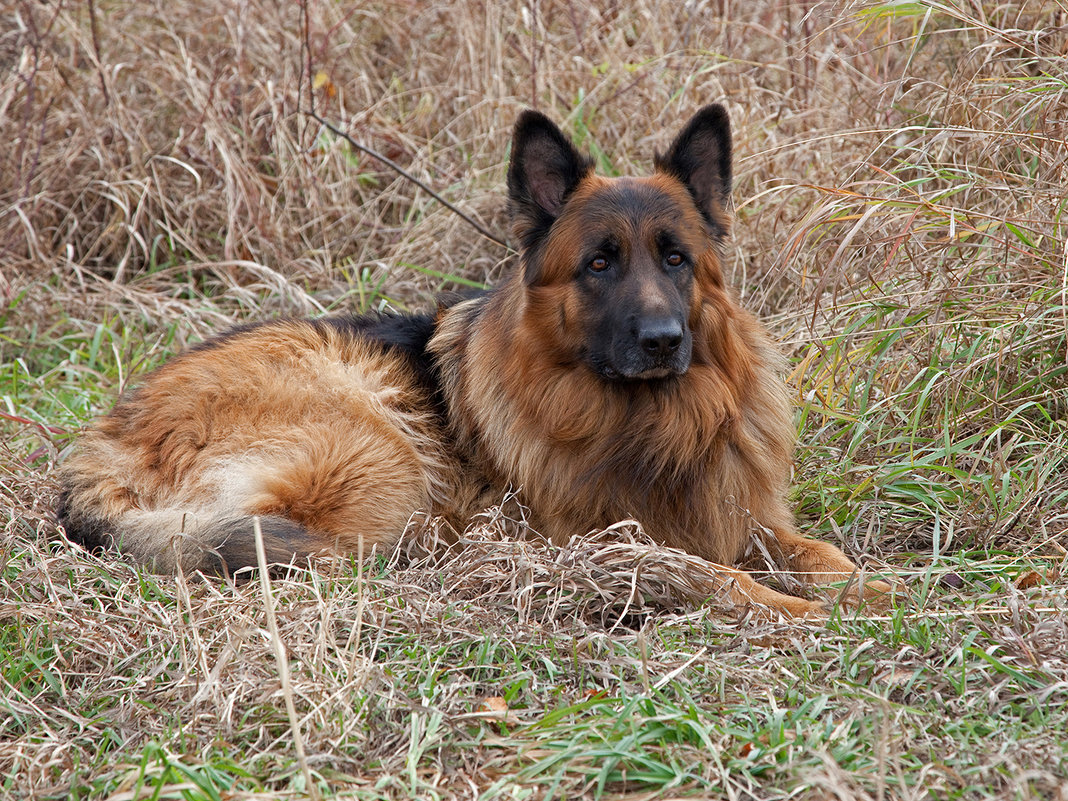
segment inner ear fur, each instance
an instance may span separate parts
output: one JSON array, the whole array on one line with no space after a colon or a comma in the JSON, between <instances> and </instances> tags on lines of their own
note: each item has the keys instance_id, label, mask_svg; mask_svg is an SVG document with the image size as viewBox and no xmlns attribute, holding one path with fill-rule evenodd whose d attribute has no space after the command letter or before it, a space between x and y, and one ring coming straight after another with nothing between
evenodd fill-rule
<instances>
[{"instance_id":1,"label":"inner ear fur","mask_svg":"<svg viewBox=\"0 0 1068 801\"><path fill-rule=\"evenodd\" d=\"M727 232L727 211L731 192L732 170L732 150L729 118L725 108L718 103L702 108L687 124L677 136L665 154L656 154L655 165L657 170L675 177L685 185L716 236L723 237Z\"/></svg>"},{"instance_id":2,"label":"inner ear fur","mask_svg":"<svg viewBox=\"0 0 1068 801\"><path fill-rule=\"evenodd\" d=\"M558 127L546 115L528 109L519 116L514 129L508 177L509 204L513 233L524 249L533 246L547 231L562 209L568 197L585 175L592 171L592 161L580 153Z\"/></svg>"}]
</instances>

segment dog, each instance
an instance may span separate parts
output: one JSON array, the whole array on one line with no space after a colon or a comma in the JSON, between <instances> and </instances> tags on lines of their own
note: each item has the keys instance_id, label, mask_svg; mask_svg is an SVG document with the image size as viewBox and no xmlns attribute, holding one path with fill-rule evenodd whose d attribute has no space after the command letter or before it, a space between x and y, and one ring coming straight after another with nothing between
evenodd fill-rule
<instances>
[{"instance_id":1,"label":"dog","mask_svg":"<svg viewBox=\"0 0 1068 801\"><path fill-rule=\"evenodd\" d=\"M553 542L633 518L657 541L717 563L718 587L733 605L758 604L791 617L822 613L827 604L771 590L737 567L757 538L778 564L810 584L850 580L858 569L837 547L799 535L787 499L795 435L791 407L782 379L784 360L756 318L738 305L724 279L720 253L730 227L732 152L729 119L723 106L710 104L686 123L647 177L603 178L550 118L525 110L515 124L507 181L512 233L519 249L518 265L497 288L473 296L443 298L433 312L282 320L241 326L192 348L149 375L86 433L62 468L59 519L70 538L92 549L111 548L156 571L197 570L226 574L257 563L253 520L258 518L268 562L283 562L324 551L346 553L394 546L417 510L459 524L516 488L536 531ZM889 586L873 580L866 587L882 594ZM859 599L856 585L841 597Z\"/></svg>"}]
</instances>

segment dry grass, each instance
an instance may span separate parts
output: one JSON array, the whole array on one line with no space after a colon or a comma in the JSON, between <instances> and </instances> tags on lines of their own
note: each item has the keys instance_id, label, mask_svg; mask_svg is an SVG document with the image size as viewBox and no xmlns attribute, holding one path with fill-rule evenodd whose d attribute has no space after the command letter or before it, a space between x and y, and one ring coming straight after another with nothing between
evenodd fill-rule
<instances>
[{"instance_id":1,"label":"dry grass","mask_svg":"<svg viewBox=\"0 0 1068 801\"><path fill-rule=\"evenodd\" d=\"M1062 4L807 2L613 3L337 2L281 3L235 0L167 4L14 0L0 6L0 397L0 796L18 798L387 798L1064 799L1068 773L1068 606L1063 575L1068 564L1068 200L1068 9ZM728 263L745 304L764 314L793 357L802 440L797 472L799 510L805 527L909 581L908 603L879 618L838 615L824 625L790 625L728 615L701 598L700 567L623 529L553 548L516 538L516 512L497 510L466 534L462 548L426 553L427 539L363 565L329 560L271 582L277 631L269 627L262 587L149 577L70 547L52 523L53 471L76 431L140 371L236 320L378 306L420 307L436 289L497 278L513 257L418 188L300 113L309 107L397 163L502 238L506 232L502 194L509 126L528 104L553 114L611 174L642 170L694 109L716 99L729 105L737 142L736 226Z\"/></svg>"}]
</instances>

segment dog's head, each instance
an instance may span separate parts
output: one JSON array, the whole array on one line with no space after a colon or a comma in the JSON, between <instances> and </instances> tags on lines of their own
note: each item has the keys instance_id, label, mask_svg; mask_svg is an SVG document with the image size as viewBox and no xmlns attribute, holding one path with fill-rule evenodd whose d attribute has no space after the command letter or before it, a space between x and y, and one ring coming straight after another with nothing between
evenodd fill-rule
<instances>
[{"instance_id":1,"label":"dog's head","mask_svg":"<svg viewBox=\"0 0 1068 801\"><path fill-rule=\"evenodd\" d=\"M700 324L702 302L724 290L718 250L728 228L727 208L731 179L731 146L728 116L722 106L712 105L699 111L674 140L667 153L656 157L654 175L642 178L604 178L594 174L591 160L580 154L560 129L541 113L524 111L515 126L508 183L513 232L520 243L527 321L561 361L580 360L606 381L656 380L685 374L694 356L694 327Z\"/></svg>"}]
</instances>

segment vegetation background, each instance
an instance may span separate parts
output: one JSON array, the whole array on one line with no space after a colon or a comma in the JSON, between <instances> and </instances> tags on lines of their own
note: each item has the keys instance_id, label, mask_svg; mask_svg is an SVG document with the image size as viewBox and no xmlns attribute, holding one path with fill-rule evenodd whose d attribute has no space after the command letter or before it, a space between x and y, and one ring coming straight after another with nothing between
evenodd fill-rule
<instances>
[{"instance_id":1,"label":"vegetation background","mask_svg":"<svg viewBox=\"0 0 1068 801\"><path fill-rule=\"evenodd\" d=\"M3 0L0 9L0 788L3 798L363 798L1068 799L1068 584L1068 352L1068 6L1063 2L864 2L805 0L575 2L571 0L145 1ZM437 289L494 281L514 257L410 181L316 122L310 110L407 170L502 239L507 232L502 193L510 125L530 105L557 118L608 174L643 172L693 111L712 100L727 103L735 127L737 224L726 262L742 301L763 315L792 358L800 435L795 494L802 527L908 582L907 598L887 614L794 625L737 616L695 599L693 562L646 545L630 527L557 549L508 537L517 522L506 499L471 531L460 553L383 555L365 567L341 559L263 586L154 577L88 554L64 540L53 521L54 471L79 430L142 371L231 323L277 315L424 307Z\"/></svg>"}]
</instances>

